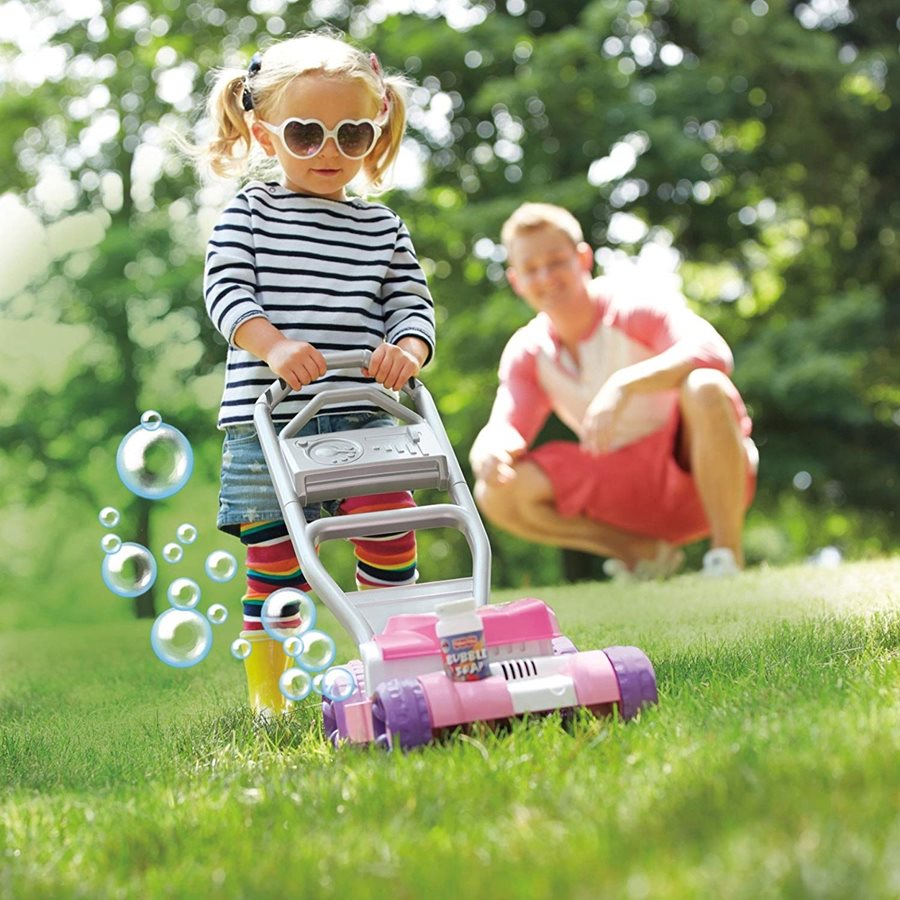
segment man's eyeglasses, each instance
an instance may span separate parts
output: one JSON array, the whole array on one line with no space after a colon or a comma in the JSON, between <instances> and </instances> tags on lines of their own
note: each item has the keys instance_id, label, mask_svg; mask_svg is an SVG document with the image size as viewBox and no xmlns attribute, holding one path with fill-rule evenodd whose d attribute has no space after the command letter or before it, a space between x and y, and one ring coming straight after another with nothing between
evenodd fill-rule
<instances>
[{"instance_id":1,"label":"man's eyeglasses","mask_svg":"<svg viewBox=\"0 0 900 900\"><path fill-rule=\"evenodd\" d=\"M364 157L372 150L383 129L370 119L343 120L330 130L320 120L311 119L288 118L277 126L261 120L257 120L270 132L279 136L287 151L294 157L306 160L318 154L329 138L333 138L341 154L350 159L359 159Z\"/></svg>"}]
</instances>

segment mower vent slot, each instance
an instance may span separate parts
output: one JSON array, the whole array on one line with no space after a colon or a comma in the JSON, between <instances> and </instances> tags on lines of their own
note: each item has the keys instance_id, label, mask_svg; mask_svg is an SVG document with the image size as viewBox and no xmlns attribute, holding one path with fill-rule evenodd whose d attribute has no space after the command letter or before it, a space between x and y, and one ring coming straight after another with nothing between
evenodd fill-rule
<instances>
[{"instance_id":1,"label":"mower vent slot","mask_svg":"<svg viewBox=\"0 0 900 900\"><path fill-rule=\"evenodd\" d=\"M537 666L533 659L520 659L518 660L508 660L501 663L501 667L505 680L510 681L524 679L537 676Z\"/></svg>"}]
</instances>

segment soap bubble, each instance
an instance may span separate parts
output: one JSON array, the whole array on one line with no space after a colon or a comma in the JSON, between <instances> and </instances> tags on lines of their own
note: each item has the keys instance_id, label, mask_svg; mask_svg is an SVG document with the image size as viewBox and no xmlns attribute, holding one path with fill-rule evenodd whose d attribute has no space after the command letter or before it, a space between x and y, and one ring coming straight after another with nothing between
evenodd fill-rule
<instances>
[{"instance_id":1,"label":"soap bubble","mask_svg":"<svg viewBox=\"0 0 900 900\"><path fill-rule=\"evenodd\" d=\"M119 596L131 598L142 595L154 584L157 576L157 565L155 559L147 548L137 543L125 542L114 552L107 554L102 561L101 574L104 582L111 591Z\"/></svg>"},{"instance_id":2,"label":"soap bubble","mask_svg":"<svg viewBox=\"0 0 900 900\"><path fill-rule=\"evenodd\" d=\"M98 516L99 522L106 528L111 528L116 526L120 520L120 512L113 507L109 506L102 508Z\"/></svg>"},{"instance_id":3,"label":"soap bubble","mask_svg":"<svg viewBox=\"0 0 900 900\"><path fill-rule=\"evenodd\" d=\"M312 688L310 675L302 669L296 667L292 667L284 671L279 679L279 687L282 694L290 700L299 701L308 696Z\"/></svg>"},{"instance_id":4,"label":"soap bubble","mask_svg":"<svg viewBox=\"0 0 900 900\"><path fill-rule=\"evenodd\" d=\"M283 642L289 637L302 634L314 625L316 618L316 610L313 602L306 593L294 588L282 588L271 593L263 604L261 612L261 621L264 629L272 638Z\"/></svg>"},{"instance_id":5,"label":"soap bubble","mask_svg":"<svg viewBox=\"0 0 900 900\"><path fill-rule=\"evenodd\" d=\"M207 655L212 645L212 632L208 621L197 611L171 608L162 613L155 621L151 630L151 645L155 654L163 663L178 668L186 668L201 662Z\"/></svg>"},{"instance_id":6,"label":"soap bubble","mask_svg":"<svg viewBox=\"0 0 900 900\"><path fill-rule=\"evenodd\" d=\"M205 569L208 577L214 581L221 583L228 582L236 575L238 567L235 557L230 553L226 551L218 550L210 553L205 562Z\"/></svg>"},{"instance_id":7,"label":"soap bubble","mask_svg":"<svg viewBox=\"0 0 900 900\"><path fill-rule=\"evenodd\" d=\"M252 646L250 642L243 638L236 638L230 646L231 655L238 660L244 660L252 653Z\"/></svg>"},{"instance_id":8,"label":"soap bubble","mask_svg":"<svg viewBox=\"0 0 900 900\"><path fill-rule=\"evenodd\" d=\"M323 673L318 673L313 677L312 682L313 690L317 693L321 695L322 693L322 685Z\"/></svg>"},{"instance_id":9,"label":"soap bubble","mask_svg":"<svg viewBox=\"0 0 900 900\"><path fill-rule=\"evenodd\" d=\"M343 701L349 699L357 690L356 680L352 672L347 667L339 666L328 669L324 674L320 683L322 696L334 701Z\"/></svg>"},{"instance_id":10,"label":"soap bubble","mask_svg":"<svg viewBox=\"0 0 900 900\"><path fill-rule=\"evenodd\" d=\"M174 580L170 585L167 592L167 596L171 606L178 609L190 609L195 607L199 601L201 596L201 591L199 585L191 579L182 577Z\"/></svg>"},{"instance_id":11,"label":"soap bubble","mask_svg":"<svg viewBox=\"0 0 900 900\"><path fill-rule=\"evenodd\" d=\"M182 559L183 555L182 547L176 543L172 542L166 544L163 549L162 555L165 560L170 563L177 563Z\"/></svg>"},{"instance_id":12,"label":"soap bubble","mask_svg":"<svg viewBox=\"0 0 900 900\"><path fill-rule=\"evenodd\" d=\"M303 639L294 635L284 640L283 647L285 654L291 657L297 657L304 651Z\"/></svg>"},{"instance_id":13,"label":"soap bubble","mask_svg":"<svg viewBox=\"0 0 900 900\"><path fill-rule=\"evenodd\" d=\"M107 533L101 538L100 545L102 550L107 554L116 552L122 545L121 538L117 535L111 533Z\"/></svg>"},{"instance_id":14,"label":"soap bubble","mask_svg":"<svg viewBox=\"0 0 900 900\"><path fill-rule=\"evenodd\" d=\"M193 451L185 436L178 429L166 424L160 424L152 429L142 425L133 429L121 440L116 457L117 469L122 483L135 494L146 499L156 500L171 496L183 488L190 477L193 467Z\"/></svg>"},{"instance_id":15,"label":"soap bubble","mask_svg":"<svg viewBox=\"0 0 900 900\"><path fill-rule=\"evenodd\" d=\"M178 527L176 534L178 541L185 545L192 544L196 541L198 534L197 528L193 525L188 523L184 523Z\"/></svg>"},{"instance_id":16,"label":"soap bubble","mask_svg":"<svg viewBox=\"0 0 900 900\"><path fill-rule=\"evenodd\" d=\"M297 659L298 664L309 672L318 672L324 670L332 664L336 655L336 648L333 639L324 632L314 630L305 632L303 639L304 648L302 654Z\"/></svg>"},{"instance_id":17,"label":"soap bubble","mask_svg":"<svg viewBox=\"0 0 900 900\"><path fill-rule=\"evenodd\" d=\"M207 617L212 624L218 625L224 623L228 617L228 610L223 604L212 604L207 611Z\"/></svg>"},{"instance_id":18,"label":"soap bubble","mask_svg":"<svg viewBox=\"0 0 900 900\"><path fill-rule=\"evenodd\" d=\"M151 431L158 429L162 423L162 418L159 412L155 410L147 410L142 414L140 419L142 427Z\"/></svg>"}]
</instances>

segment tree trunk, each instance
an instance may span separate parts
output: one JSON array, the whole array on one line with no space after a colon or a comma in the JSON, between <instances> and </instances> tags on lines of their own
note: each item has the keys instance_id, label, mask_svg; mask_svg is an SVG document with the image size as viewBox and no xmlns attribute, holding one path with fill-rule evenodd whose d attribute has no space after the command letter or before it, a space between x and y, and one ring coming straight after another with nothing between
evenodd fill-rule
<instances>
[{"instance_id":1,"label":"tree trunk","mask_svg":"<svg viewBox=\"0 0 900 900\"><path fill-rule=\"evenodd\" d=\"M135 502L137 513L137 542L150 549L151 532L150 521L151 504L148 500L137 498ZM151 587L147 592L134 599L134 611L137 618L156 618L155 603L155 588Z\"/></svg>"}]
</instances>

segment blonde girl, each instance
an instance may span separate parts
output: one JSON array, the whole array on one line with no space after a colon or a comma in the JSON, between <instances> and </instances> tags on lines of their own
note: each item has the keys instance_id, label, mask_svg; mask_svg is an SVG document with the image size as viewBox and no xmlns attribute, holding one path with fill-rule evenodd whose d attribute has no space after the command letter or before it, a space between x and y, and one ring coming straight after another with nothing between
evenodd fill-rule
<instances>
[{"instance_id":1,"label":"blonde girl","mask_svg":"<svg viewBox=\"0 0 900 900\"><path fill-rule=\"evenodd\" d=\"M281 426L317 393L359 382L373 382L395 392L430 359L435 345L433 303L406 226L390 208L347 193L351 181L377 190L397 155L405 125L405 79L384 74L376 58L331 35L309 33L275 44L253 57L246 70L221 70L207 106L216 131L203 153L210 169L220 176L245 177L265 162L278 178L248 181L224 210L208 244L204 286L207 314L228 343L225 386L217 424L225 433L217 527L238 536L247 547L247 588L243 598L245 636L254 647L246 662L251 704L258 713L284 712L288 702L278 693L277 679L289 659L261 628L260 612L267 595L281 586L308 588L293 551L252 424L253 404L277 375L294 391L275 411ZM409 533L355 541L356 581L361 588L409 584L417 578L415 534ZM370 406L328 408L307 425L306 434L394 424L387 414ZM305 510L308 521L319 517L323 507L330 514L414 506L410 493L402 492L318 504ZM325 371L323 350L371 349L369 370Z\"/></svg>"}]
</instances>

